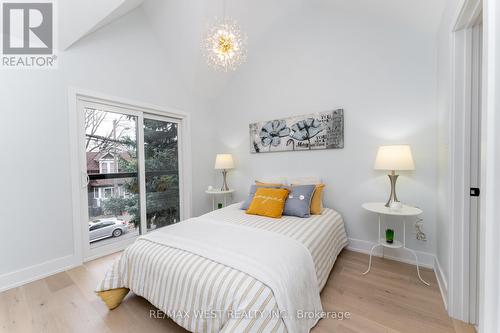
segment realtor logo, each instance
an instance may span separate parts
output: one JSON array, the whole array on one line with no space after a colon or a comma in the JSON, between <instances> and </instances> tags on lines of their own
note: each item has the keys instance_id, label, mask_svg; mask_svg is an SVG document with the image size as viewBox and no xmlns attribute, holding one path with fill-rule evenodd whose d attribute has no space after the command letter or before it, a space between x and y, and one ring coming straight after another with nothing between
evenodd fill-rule
<instances>
[{"instance_id":1,"label":"realtor logo","mask_svg":"<svg viewBox=\"0 0 500 333\"><path fill-rule=\"evenodd\" d=\"M10 67L53 68L56 57L54 53L54 7L52 2L47 2L25 3L8 1L2 3L2 67Z\"/></svg>"}]
</instances>

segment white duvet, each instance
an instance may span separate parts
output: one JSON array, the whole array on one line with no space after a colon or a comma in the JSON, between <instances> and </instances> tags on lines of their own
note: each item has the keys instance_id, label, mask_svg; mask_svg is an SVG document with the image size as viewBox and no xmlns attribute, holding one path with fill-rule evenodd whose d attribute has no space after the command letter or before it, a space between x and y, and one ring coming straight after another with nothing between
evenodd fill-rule
<instances>
[{"instance_id":1,"label":"white duvet","mask_svg":"<svg viewBox=\"0 0 500 333\"><path fill-rule=\"evenodd\" d=\"M310 313L320 313L322 309L318 287L318 283L312 258L307 248L293 239L273 232L225 223L202 217L182 222L140 238L160 244L190 252L243 272L257 279L269 287L272 291L280 310L288 332L308 332L316 323L318 319L314 317L306 319L297 317L298 311L306 311Z\"/></svg>"},{"instance_id":2,"label":"white duvet","mask_svg":"<svg viewBox=\"0 0 500 333\"><path fill-rule=\"evenodd\" d=\"M96 291L126 288L149 301L181 326L192 332L268 333L273 332L306 333L316 322L317 316L295 319L296 311L321 311L319 293L325 284L331 269L339 253L348 243L341 215L327 207L322 214L304 218L286 216L276 219L245 214L236 204L194 219L161 229L139 238L127 248L106 274ZM275 316L284 312L288 316Z\"/></svg>"}]
</instances>

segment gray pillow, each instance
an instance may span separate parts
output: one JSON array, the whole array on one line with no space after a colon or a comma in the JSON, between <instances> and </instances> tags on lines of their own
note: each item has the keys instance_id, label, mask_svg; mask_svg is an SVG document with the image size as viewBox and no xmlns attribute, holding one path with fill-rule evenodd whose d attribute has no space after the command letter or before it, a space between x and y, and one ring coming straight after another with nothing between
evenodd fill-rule
<instances>
[{"instance_id":1,"label":"gray pillow","mask_svg":"<svg viewBox=\"0 0 500 333\"><path fill-rule=\"evenodd\" d=\"M314 192L316 188L316 185L302 185L298 186L292 186L287 188L290 190L287 200L286 199L283 215L291 216L295 216L305 218L310 216L310 206L312 197Z\"/></svg>"},{"instance_id":2,"label":"gray pillow","mask_svg":"<svg viewBox=\"0 0 500 333\"><path fill-rule=\"evenodd\" d=\"M260 186L255 185L251 185L247 199L243 202L240 208L240 209L245 210L247 210L249 207L255 195L257 188L281 188L278 186L270 186L258 185Z\"/></svg>"}]
</instances>

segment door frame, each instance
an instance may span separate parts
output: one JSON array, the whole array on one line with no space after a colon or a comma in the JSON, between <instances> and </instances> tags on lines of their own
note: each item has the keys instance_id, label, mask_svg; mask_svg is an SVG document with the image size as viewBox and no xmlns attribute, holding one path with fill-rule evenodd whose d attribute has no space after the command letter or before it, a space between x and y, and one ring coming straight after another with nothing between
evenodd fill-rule
<instances>
[{"instance_id":1,"label":"door frame","mask_svg":"<svg viewBox=\"0 0 500 333\"><path fill-rule=\"evenodd\" d=\"M190 133L191 121L189 113L179 110L110 95L74 87L68 88L70 153L71 160L72 206L74 254L79 264L87 261L122 250L133 242L135 238L122 240L115 243L99 247L99 251L86 251L88 244L88 234L84 228L84 209L86 209L87 196L82 196L82 189L86 184L86 178L82 173L82 166L84 162L83 144L82 139L85 135L82 131L80 101L93 103L104 104L111 110L116 108L123 113L123 108L128 110L126 113L138 116L138 157L143 159L144 155L142 119L156 116L169 118L179 123L179 187L181 220L190 218L192 214L192 184L190 175L192 174L191 157L191 137ZM144 177L141 177L144 172L144 168L138 169L141 193L145 193L145 186ZM145 196L140 196L140 204L145 206L146 202ZM145 210L141 210L141 221L145 221Z\"/></svg>"},{"instance_id":2,"label":"door frame","mask_svg":"<svg viewBox=\"0 0 500 333\"><path fill-rule=\"evenodd\" d=\"M500 162L500 36L500 6L497 0L484 0L483 27L483 42L485 46L483 57L483 102L482 115L483 119L482 136L482 148L481 181L483 196L481 203L480 242L480 295L479 332L500 332L500 320L498 316L500 309L500 268L498 256L500 252L500 226L498 222L500 218Z\"/></svg>"},{"instance_id":3,"label":"door frame","mask_svg":"<svg viewBox=\"0 0 500 333\"><path fill-rule=\"evenodd\" d=\"M472 299L478 299L480 279L470 278L470 270L476 267L479 274L479 249L473 249L470 244L476 244L477 240L471 237L470 218L470 208L471 198L469 194L471 167L471 135L470 120L472 115L473 99L472 88L474 56L473 39L474 27L483 13L483 7L482 0L464 0L450 30L452 37L452 69L453 80L452 101L453 105L450 117L450 171L449 175L450 193L450 241L449 248L450 264L447 301L449 315L462 321L475 323L478 319L473 315L479 305ZM484 148L480 153L480 160L484 160L485 156ZM485 77L483 64L482 88L484 88ZM480 121L480 127L484 128L484 116ZM482 169L480 178L484 179ZM483 58L485 52L483 42ZM481 225L481 216L478 224ZM483 130L480 135L485 135ZM481 142L485 141L481 137Z\"/></svg>"}]
</instances>

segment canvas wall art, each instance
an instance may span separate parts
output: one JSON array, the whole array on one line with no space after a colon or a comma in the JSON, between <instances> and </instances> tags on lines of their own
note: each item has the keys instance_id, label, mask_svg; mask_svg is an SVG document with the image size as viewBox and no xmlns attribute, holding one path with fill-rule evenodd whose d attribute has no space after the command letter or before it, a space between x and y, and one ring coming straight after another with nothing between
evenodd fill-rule
<instances>
[{"instance_id":1,"label":"canvas wall art","mask_svg":"<svg viewBox=\"0 0 500 333\"><path fill-rule=\"evenodd\" d=\"M250 149L251 153L258 153L311 150L334 149L344 148L344 115L343 108L331 111L314 113L306 115L253 123L249 125L250 137Z\"/></svg>"}]
</instances>

